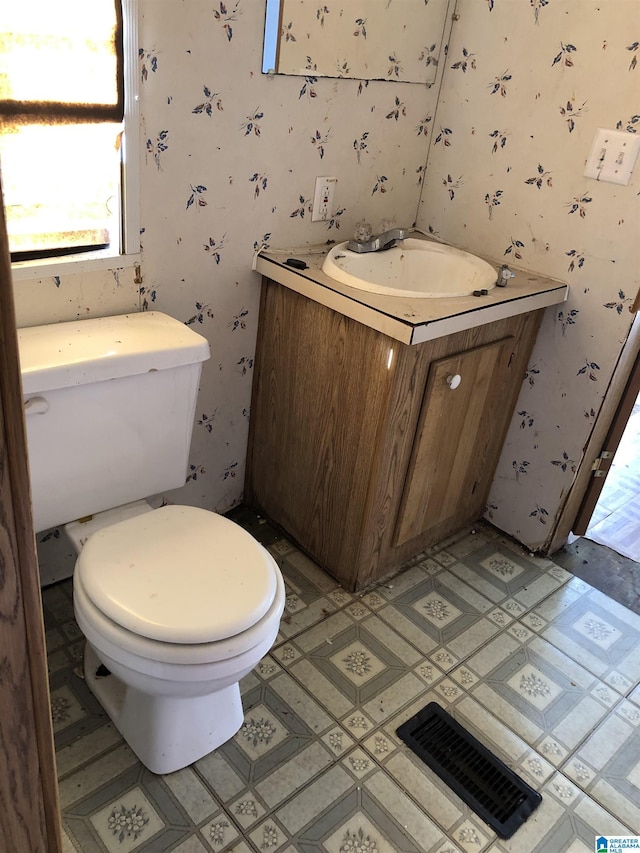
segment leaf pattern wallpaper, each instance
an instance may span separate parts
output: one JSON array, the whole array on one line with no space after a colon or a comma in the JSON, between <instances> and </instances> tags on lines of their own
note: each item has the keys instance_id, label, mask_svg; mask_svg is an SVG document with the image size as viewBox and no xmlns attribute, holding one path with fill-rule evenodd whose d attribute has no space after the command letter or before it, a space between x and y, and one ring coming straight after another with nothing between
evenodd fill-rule
<instances>
[{"instance_id":1,"label":"leaf pattern wallpaper","mask_svg":"<svg viewBox=\"0 0 640 853\"><path fill-rule=\"evenodd\" d=\"M640 164L636 168L629 187L596 181L582 176L596 127L640 132L640 80L637 65L640 31L640 4L635 0L615 0L606 4L584 0L533 0L529 2L458 0L444 77L434 122L445 143L432 140L417 223L424 229L433 228L442 239L491 258L566 281L570 286L569 302L547 310L493 484L486 517L532 549L544 547L568 491L633 318L628 309L640 285L639 212ZM458 65L464 56L473 56L475 64Z\"/></svg>"},{"instance_id":2,"label":"leaf pattern wallpaper","mask_svg":"<svg viewBox=\"0 0 640 853\"><path fill-rule=\"evenodd\" d=\"M436 86L394 82L260 74L265 9L262 0L139 0L139 74L141 121L141 283L130 268L61 275L14 284L19 326L139 310L161 310L187 323L210 340L212 358L205 364L196 414L188 483L166 498L225 512L242 499L261 278L251 268L254 251L264 246L289 249L349 239L359 221L367 219L375 230L413 223L464 249L569 282L570 301L547 311L495 479L486 515L499 527L534 548L542 546L561 507L632 320L628 307L639 285L638 201L640 166L628 187L598 183L581 175L596 127L640 130L639 7L637 0L458 0L448 51L440 57ZM335 214L326 222L310 222L315 176L336 175Z\"/></svg>"}]
</instances>

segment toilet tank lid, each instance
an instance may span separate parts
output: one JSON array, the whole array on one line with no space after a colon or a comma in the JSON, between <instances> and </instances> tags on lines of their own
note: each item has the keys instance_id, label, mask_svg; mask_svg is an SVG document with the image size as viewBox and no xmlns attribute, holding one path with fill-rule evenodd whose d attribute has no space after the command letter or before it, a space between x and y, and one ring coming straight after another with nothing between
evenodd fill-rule
<instances>
[{"instance_id":1,"label":"toilet tank lid","mask_svg":"<svg viewBox=\"0 0 640 853\"><path fill-rule=\"evenodd\" d=\"M182 322L160 312L141 312L109 317L96 318L18 329L18 339L23 391L28 394L165 369L205 361L210 355L208 341Z\"/></svg>"}]
</instances>

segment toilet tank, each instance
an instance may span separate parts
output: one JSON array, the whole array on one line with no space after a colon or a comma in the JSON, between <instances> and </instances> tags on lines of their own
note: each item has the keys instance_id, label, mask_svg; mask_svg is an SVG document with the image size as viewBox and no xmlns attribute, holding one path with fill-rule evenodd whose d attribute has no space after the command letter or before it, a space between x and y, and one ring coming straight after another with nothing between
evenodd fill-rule
<instances>
[{"instance_id":1,"label":"toilet tank","mask_svg":"<svg viewBox=\"0 0 640 853\"><path fill-rule=\"evenodd\" d=\"M157 311L23 328L18 333L35 531L39 531L183 485L186 480L190 445L202 363L210 357L208 341L182 323Z\"/></svg>"}]
</instances>

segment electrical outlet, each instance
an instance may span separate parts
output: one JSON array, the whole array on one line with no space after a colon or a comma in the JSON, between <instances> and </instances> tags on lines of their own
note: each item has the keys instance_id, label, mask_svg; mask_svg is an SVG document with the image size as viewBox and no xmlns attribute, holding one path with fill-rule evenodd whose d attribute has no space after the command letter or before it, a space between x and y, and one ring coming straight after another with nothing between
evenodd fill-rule
<instances>
[{"instance_id":1,"label":"electrical outlet","mask_svg":"<svg viewBox=\"0 0 640 853\"><path fill-rule=\"evenodd\" d=\"M317 177L316 179L311 221L324 221L330 218L333 212L333 203L335 186L337 182L337 177Z\"/></svg>"},{"instance_id":2,"label":"electrical outlet","mask_svg":"<svg viewBox=\"0 0 640 853\"><path fill-rule=\"evenodd\" d=\"M595 135L594 140L586 165L584 176L599 180L628 186L640 147L640 135L623 131L598 128Z\"/></svg>"}]
</instances>

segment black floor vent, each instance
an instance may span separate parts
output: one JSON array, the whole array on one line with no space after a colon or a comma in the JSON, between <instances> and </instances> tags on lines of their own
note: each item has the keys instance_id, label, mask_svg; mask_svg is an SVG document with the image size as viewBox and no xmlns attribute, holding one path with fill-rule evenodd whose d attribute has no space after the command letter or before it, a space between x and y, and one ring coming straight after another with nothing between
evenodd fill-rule
<instances>
[{"instance_id":1,"label":"black floor vent","mask_svg":"<svg viewBox=\"0 0 640 853\"><path fill-rule=\"evenodd\" d=\"M541 802L542 796L521 779L460 725L436 703L431 703L397 729L398 736L471 808L502 838L510 838Z\"/></svg>"}]
</instances>

